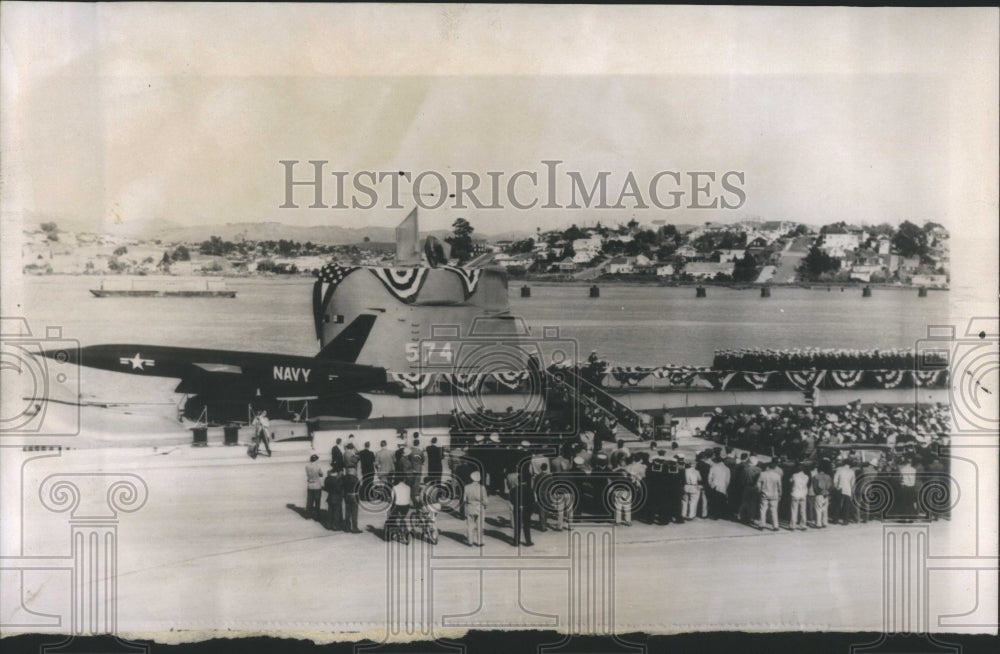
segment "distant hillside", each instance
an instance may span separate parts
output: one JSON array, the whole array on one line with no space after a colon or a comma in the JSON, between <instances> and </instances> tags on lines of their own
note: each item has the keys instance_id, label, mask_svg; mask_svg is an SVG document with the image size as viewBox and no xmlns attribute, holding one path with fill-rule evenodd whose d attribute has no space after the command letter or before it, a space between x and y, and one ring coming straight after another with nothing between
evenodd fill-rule
<instances>
[{"instance_id":1,"label":"distant hillside","mask_svg":"<svg viewBox=\"0 0 1000 654\"><path fill-rule=\"evenodd\" d=\"M358 228L350 228L328 225L302 227L273 222L261 223L230 223L218 225L203 225L171 228L144 234L145 238L155 238L170 242L199 242L207 240L212 236L218 236L225 240L234 241L241 239L258 241L282 239L328 245L342 245L362 243L366 237L373 242L395 242L395 228L375 226ZM428 232L441 239L451 234L446 230Z\"/></svg>"}]
</instances>

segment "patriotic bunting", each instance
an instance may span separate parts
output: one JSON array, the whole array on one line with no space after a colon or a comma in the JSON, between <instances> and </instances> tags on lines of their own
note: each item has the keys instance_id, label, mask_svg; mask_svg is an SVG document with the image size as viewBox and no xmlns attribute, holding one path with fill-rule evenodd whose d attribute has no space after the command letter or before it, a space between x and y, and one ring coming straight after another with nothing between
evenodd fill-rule
<instances>
[{"instance_id":1,"label":"patriotic bunting","mask_svg":"<svg viewBox=\"0 0 1000 654\"><path fill-rule=\"evenodd\" d=\"M830 377L837 388L847 389L856 387L862 380L865 372L861 370L830 370Z\"/></svg>"},{"instance_id":2,"label":"patriotic bunting","mask_svg":"<svg viewBox=\"0 0 1000 654\"><path fill-rule=\"evenodd\" d=\"M825 370L815 371L817 370L810 370L806 371L786 371L786 378L799 390L805 390L818 386L825 374Z\"/></svg>"},{"instance_id":3,"label":"patriotic bunting","mask_svg":"<svg viewBox=\"0 0 1000 654\"><path fill-rule=\"evenodd\" d=\"M330 263L321 268L314 286L313 297L313 312L317 338L321 339L324 312L332 297L335 290L346 277L359 268L355 266L342 266L336 263Z\"/></svg>"},{"instance_id":4,"label":"patriotic bunting","mask_svg":"<svg viewBox=\"0 0 1000 654\"><path fill-rule=\"evenodd\" d=\"M666 367L654 369L630 367L612 369L613 377L624 385L634 386L649 376L668 380L672 386L690 385L696 382L708 383L715 390L726 390L737 376L754 389L781 388L781 380L785 379L798 390L810 392L820 388L857 388L864 380L864 371L822 370L751 372L722 371L684 367ZM391 380L409 392L421 392L433 387L434 381L445 381L461 393L478 393L487 377L499 385L500 392L519 391L530 376L529 370L516 371L496 371L488 373L389 373ZM866 386L873 388L892 389L910 381L917 387L936 387L946 383L947 370L927 371L881 370L871 372L872 377ZM555 365L550 371L559 368Z\"/></svg>"},{"instance_id":5,"label":"patriotic bunting","mask_svg":"<svg viewBox=\"0 0 1000 654\"><path fill-rule=\"evenodd\" d=\"M765 387L770 378L772 373L768 372L761 373L743 372L742 375L744 380L756 389L759 390Z\"/></svg>"},{"instance_id":6,"label":"patriotic bunting","mask_svg":"<svg viewBox=\"0 0 1000 654\"><path fill-rule=\"evenodd\" d=\"M428 268L422 267L414 267L410 268L368 268L371 272L397 300L406 303L412 303L415 299L427 277Z\"/></svg>"},{"instance_id":7,"label":"patriotic bunting","mask_svg":"<svg viewBox=\"0 0 1000 654\"><path fill-rule=\"evenodd\" d=\"M905 376L903 370L881 370L872 372L876 381L884 388L894 388L900 385Z\"/></svg>"},{"instance_id":8,"label":"patriotic bunting","mask_svg":"<svg viewBox=\"0 0 1000 654\"><path fill-rule=\"evenodd\" d=\"M452 272L458 276L462 283L465 299L467 299L474 294L480 280L482 269L477 269L469 270L461 267L444 265L441 268Z\"/></svg>"},{"instance_id":9,"label":"patriotic bunting","mask_svg":"<svg viewBox=\"0 0 1000 654\"><path fill-rule=\"evenodd\" d=\"M441 373L443 379L449 383L460 392L469 394L477 392L483 380L483 376L479 374L443 373Z\"/></svg>"},{"instance_id":10,"label":"patriotic bunting","mask_svg":"<svg viewBox=\"0 0 1000 654\"><path fill-rule=\"evenodd\" d=\"M435 373L405 373L389 372L390 380L398 384L408 391L422 391L429 387L435 377Z\"/></svg>"},{"instance_id":11,"label":"patriotic bunting","mask_svg":"<svg viewBox=\"0 0 1000 654\"><path fill-rule=\"evenodd\" d=\"M511 390L516 389L523 381L527 380L529 372L525 371L500 371L492 373L492 377L501 384Z\"/></svg>"},{"instance_id":12,"label":"patriotic bunting","mask_svg":"<svg viewBox=\"0 0 1000 654\"><path fill-rule=\"evenodd\" d=\"M919 387L932 386L936 384L943 371L941 370L934 370L932 371L913 371L913 380L915 385Z\"/></svg>"}]
</instances>

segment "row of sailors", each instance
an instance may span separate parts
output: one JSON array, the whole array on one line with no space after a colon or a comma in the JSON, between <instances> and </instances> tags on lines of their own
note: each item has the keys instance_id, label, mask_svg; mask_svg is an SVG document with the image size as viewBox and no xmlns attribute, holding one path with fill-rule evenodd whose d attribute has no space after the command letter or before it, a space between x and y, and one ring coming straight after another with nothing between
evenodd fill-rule
<instances>
[{"instance_id":1,"label":"row of sailors","mask_svg":"<svg viewBox=\"0 0 1000 654\"><path fill-rule=\"evenodd\" d=\"M779 370L913 370L918 364L922 367L947 365L947 353L935 351L920 352L919 361L913 348L870 349L802 348L786 350L762 348L716 349L713 360L713 368L717 370L730 370L754 372L763 372Z\"/></svg>"}]
</instances>

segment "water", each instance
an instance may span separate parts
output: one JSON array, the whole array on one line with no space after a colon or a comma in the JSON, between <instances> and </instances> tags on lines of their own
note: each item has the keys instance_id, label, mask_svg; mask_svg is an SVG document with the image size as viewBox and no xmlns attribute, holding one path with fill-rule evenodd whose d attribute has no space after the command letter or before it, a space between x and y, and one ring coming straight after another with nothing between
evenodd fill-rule
<instances>
[{"instance_id":1,"label":"water","mask_svg":"<svg viewBox=\"0 0 1000 654\"><path fill-rule=\"evenodd\" d=\"M714 349L732 347L821 347L870 348L910 347L927 333L927 325L949 324L949 292L932 292L925 298L918 298L916 290L873 290L872 298L861 298L861 290L774 288L770 298L760 298L757 289L739 290L709 287L707 298L695 299L695 289L630 285L602 285L600 298L590 299L587 286L532 284L532 298L520 298L520 283L514 282L510 290L512 311L524 317L536 335L542 326L559 326L560 337L575 339L583 356L596 348L602 357L619 364L710 364ZM45 326L61 326L65 337L79 340L83 345L114 342L265 351L312 356L318 349L311 317L312 279L229 279L226 284L238 293L235 299L187 298L94 298L87 290L100 282L97 278L61 276L29 277L25 283L25 314L35 334L44 333Z\"/></svg>"}]
</instances>

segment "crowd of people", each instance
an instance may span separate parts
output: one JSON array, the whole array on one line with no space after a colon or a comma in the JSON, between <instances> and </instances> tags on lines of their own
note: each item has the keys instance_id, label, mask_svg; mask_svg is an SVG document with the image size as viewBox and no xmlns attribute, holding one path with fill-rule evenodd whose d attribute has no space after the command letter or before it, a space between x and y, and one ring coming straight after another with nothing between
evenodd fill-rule
<instances>
[{"instance_id":1,"label":"crowd of people","mask_svg":"<svg viewBox=\"0 0 1000 654\"><path fill-rule=\"evenodd\" d=\"M383 537L408 543L415 534L435 544L438 539L437 515L444 511L465 522L465 544L471 547L483 546L487 507L498 501L503 507L491 525L512 530L510 545L532 546L532 531L567 530L582 518L629 526L635 521L663 525L699 519L732 520L763 530L824 528L831 524L864 523L887 515L911 517L921 514L920 499L924 483L942 483L948 471L933 449L921 448L873 459L849 449L814 458L776 456L765 462L749 452L736 453L718 445L689 458L676 452L676 441L665 447L654 441L639 449L629 449L621 439L613 449L593 449L582 438L562 445L503 442L497 434L477 438L466 447L444 450L432 439L425 451L417 433L390 449L384 441L374 453L367 444L357 452L352 442L335 444L326 474L314 454L306 467L309 515L320 520L320 494L327 492L327 527L357 534L359 500L380 485L389 503ZM881 506L862 488L878 479L889 490L890 500Z\"/></svg>"},{"instance_id":2,"label":"crowd of people","mask_svg":"<svg viewBox=\"0 0 1000 654\"><path fill-rule=\"evenodd\" d=\"M712 367L716 370L759 372L795 370L914 370L918 364L922 366L947 366L947 354L939 351L921 352L919 363L914 348L864 349L822 348L773 349L765 348L740 348L715 350Z\"/></svg>"},{"instance_id":3,"label":"crowd of people","mask_svg":"<svg viewBox=\"0 0 1000 654\"><path fill-rule=\"evenodd\" d=\"M484 409L480 416L504 427L490 432L463 431L464 423L453 415L448 449L442 448L434 437L424 447L420 433L400 431L395 442L357 445L352 436L337 438L325 469L314 454L306 466L308 515L322 520L321 499L326 492L326 527L358 534L358 509L365 499L388 503L383 537L409 543L414 534L436 544L438 515L444 511L465 522L465 542L469 547L483 546L487 507L499 501L504 507L490 525L512 530L510 544L531 547L533 531L570 529L577 519L606 520L625 527L636 521L662 525L704 518L733 520L762 529L778 529L780 522L795 530L876 519L886 511L858 500L857 488L878 479L892 491L892 512L915 515L923 483L947 472L937 452L947 441L949 418L947 405L864 406L858 401L839 408L776 407L730 411L716 409L705 427L694 434L718 443L692 457L679 453L676 440L663 445L651 440L629 448L616 436L617 422L595 404L581 403L574 418L561 411L516 415L512 408L496 415ZM531 436L518 429L531 425Z\"/></svg>"},{"instance_id":4,"label":"crowd of people","mask_svg":"<svg viewBox=\"0 0 1000 654\"><path fill-rule=\"evenodd\" d=\"M881 444L892 446L907 444L922 448L947 444L950 427L949 407L943 404L894 406L862 405L859 400L843 406L820 408L789 406L727 411L717 408L703 431L697 434L719 443L760 453L798 458L809 458L822 445Z\"/></svg>"}]
</instances>

